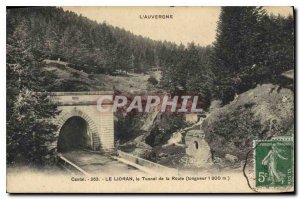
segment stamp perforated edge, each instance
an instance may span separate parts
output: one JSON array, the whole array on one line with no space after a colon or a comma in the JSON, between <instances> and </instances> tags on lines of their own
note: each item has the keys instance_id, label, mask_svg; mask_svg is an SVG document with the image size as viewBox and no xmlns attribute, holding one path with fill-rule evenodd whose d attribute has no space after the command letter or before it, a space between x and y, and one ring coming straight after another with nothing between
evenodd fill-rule
<instances>
[{"instance_id":1,"label":"stamp perforated edge","mask_svg":"<svg viewBox=\"0 0 300 199\"><path fill-rule=\"evenodd\" d=\"M254 175L253 182L254 187L256 190L265 189L270 189L270 188L278 190L287 191L291 189L292 187L294 191L295 178L294 173L295 175L294 164L295 164L294 157L294 148L295 150L294 142L294 136L279 136L277 137L272 137L271 139L267 140L261 139L253 140L253 161ZM293 180L293 181L292 185L284 186L279 186L281 187L275 186L263 186L257 187L256 184L256 147L258 142L273 142L275 141L279 141L288 142L292 143L293 150L292 151L292 158L293 156L292 162Z\"/></svg>"}]
</instances>

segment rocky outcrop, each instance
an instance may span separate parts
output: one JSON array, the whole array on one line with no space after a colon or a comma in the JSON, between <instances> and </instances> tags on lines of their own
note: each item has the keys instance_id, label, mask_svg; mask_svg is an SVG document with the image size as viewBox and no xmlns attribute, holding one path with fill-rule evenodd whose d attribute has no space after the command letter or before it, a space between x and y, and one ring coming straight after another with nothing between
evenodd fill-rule
<instances>
[{"instance_id":1,"label":"rocky outcrop","mask_svg":"<svg viewBox=\"0 0 300 199\"><path fill-rule=\"evenodd\" d=\"M222 107L212 109L208 117L203 121L202 128L206 136L206 140L210 146L214 157L225 158L225 154L230 154L237 157L240 160L245 159L246 155L252 148L252 141L255 139L270 139L271 137L283 135L294 135L294 94L292 90L280 87L276 85L268 84L264 84L239 95L234 101Z\"/></svg>"}]
</instances>

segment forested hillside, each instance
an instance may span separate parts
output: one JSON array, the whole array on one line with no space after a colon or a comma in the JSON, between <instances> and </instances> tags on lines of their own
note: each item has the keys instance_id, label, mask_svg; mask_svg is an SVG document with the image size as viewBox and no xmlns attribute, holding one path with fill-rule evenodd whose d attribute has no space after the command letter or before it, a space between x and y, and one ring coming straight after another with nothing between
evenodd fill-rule
<instances>
[{"instance_id":1,"label":"forested hillside","mask_svg":"<svg viewBox=\"0 0 300 199\"><path fill-rule=\"evenodd\" d=\"M11 9L7 10L7 29L8 39L17 39L27 41L33 51L34 56L40 60L47 59L61 60L69 63L69 66L87 73L113 74L117 71L122 71L139 73L148 71L154 67L162 69L165 77L163 82L166 89L174 90L178 87L187 88L187 81L181 77L188 75L185 69L193 70L197 68L201 70L202 64L207 66L208 52L210 48L202 47L192 44L187 47L168 42L156 41L140 36L135 35L123 29L111 26L105 23L98 23L69 11L65 11L61 8L49 7L37 7L31 8ZM16 38L15 38L19 32L23 33Z\"/></svg>"},{"instance_id":2,"label":"forested hillside","mask_svg":"<svg viewBox=\"0 0 300 199\"><path fill-rule=\"evenodd\" d=\"M49 7L37 7L33 8L9 9L7 12L7 31L8 35L13 35L16 30L22 30L26 31L28 37L35 54L41 59L59 59L71 63L75 69L79 69L91 73L110 73L117 69L132 70L130 69L139 71L143 68L148 68L155 65L154 55L156 48L163 45L161 43L141 38L123 30L116 28L104 23L100 24L71 12L65 11L61 8Z\"/></svg>"},{"instance_id":3,"label":"forested hillside","mask_svg":"<svg viewBox=\"0 0 300 199\"><path fill-rule=\"evenodd\" d=\"M293 68L294 56L294 21L292 15L286 18L267 14L263 8L253 7L226 7L222 9L218 26L216 41L212 46L202 47L193 43L183 46L168 42L156 41L133 34L126 30L103 23L98 23L69 11L65 11L61 8L51 7L36 7L32 8L7 9L7 31L8 39L27 41L35 57L40 60L47 59L59 59L68 63L70 67L91 74L118 74L118 71L127 72L144 73L153 68L158 68L163 71L161 86L167 90L173 92L180 90L191 93L196 93L201 96L203 101L210 102L212 98L218 98L227 103L237 94L244 92L258 84L272 82L278 83L277 76L283 72Z\"/></svg>"},{"instance_id":4,"label":"forested hillside","mask_svg":"<svg viewBox=\"0 0 300 199\"><path fill-rule=\"evenodd\" d=\"M65 11L61 8L49 7L36 7L34 8L8 9L7 13L7 31L8 35L13 35L16 30L25 31L30 41L35 54L41 59L59 59L71 63L75 69L81 69L89 73L111 73L118 69L127 71L144 72L155 66L159 65L163 59L166 49L177 48L175 44L167 42L154 41L150 39L135 35L126 30L111 26L105 23L98 23L87 18L69 11Z\"/></svg>"}]
</instances>

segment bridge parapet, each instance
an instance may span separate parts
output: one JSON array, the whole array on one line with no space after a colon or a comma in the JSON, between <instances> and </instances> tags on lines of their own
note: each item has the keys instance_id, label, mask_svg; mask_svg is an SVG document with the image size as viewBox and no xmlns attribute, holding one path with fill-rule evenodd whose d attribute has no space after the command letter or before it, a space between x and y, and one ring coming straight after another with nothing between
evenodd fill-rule
<instances>
[{"instance_id":1,"label":"bridge parapet","mask_svg":"<svg viewBox=\"0 0 300 199\"><path fill-rule=\"evenodd\" d=\"M74 105L97 105L98 100L101 96L105 96L105 100L106 99L102 105L111 105L113 102L113 96L114 92L112 91L91 91L87 92L51 92L50 95L51 99L59 105L63 105L67 106Z\"/></svg>"}]
</instances>

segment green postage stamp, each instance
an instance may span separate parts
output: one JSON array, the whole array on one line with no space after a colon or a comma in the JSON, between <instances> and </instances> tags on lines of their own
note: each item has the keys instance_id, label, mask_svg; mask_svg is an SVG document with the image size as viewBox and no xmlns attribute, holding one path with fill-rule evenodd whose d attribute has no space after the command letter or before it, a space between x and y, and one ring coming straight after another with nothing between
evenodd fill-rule
<instances>
[{"instance_id":1,"label":"green postage stamp","mask_svg":"<svg viewBox=\"0 0 300 199\"><path fill-rule=\"evenodd\" d=\"M294 145L292 137L278 137L270 140L255 140L254 143L255 150L254 151L254 155L255 181L256 187L288 187L293 186L294 178L294 158L293 149Z\"/></svg>"}]
</instances>

